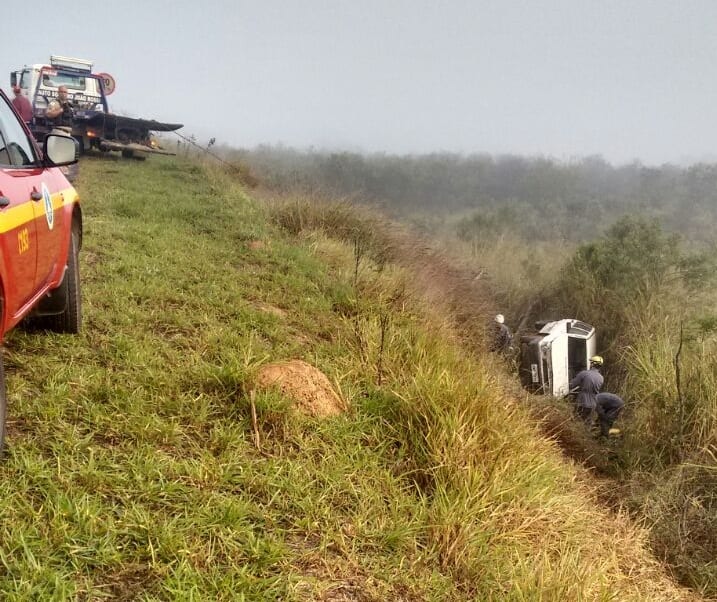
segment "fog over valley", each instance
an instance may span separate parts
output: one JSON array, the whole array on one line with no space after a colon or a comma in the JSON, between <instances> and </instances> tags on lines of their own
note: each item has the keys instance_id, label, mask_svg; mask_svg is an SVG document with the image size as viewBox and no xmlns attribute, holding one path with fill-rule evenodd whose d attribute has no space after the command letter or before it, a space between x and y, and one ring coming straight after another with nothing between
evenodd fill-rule
<instances>
[{"instance_id":1,"label":"fog over valley","mask_svg":"<svg viewBox=\"0 0 717 602\"><path fill-rule=\"evenodd\" d=\"M627 3L558 0L542 3L455 0L447 3L406 0L326 3L314 1L249 3L243 0L127 2L120 11L108 4L73 0L64 12L45 0L32 5L42 14L53 13L53 26L27 45L26 15L14 10L5 21L6 41L0 67L6 75L21 65L47 61L51 53L94 59L97 70L113 74L118 88L110 100L113 110L131 115L186 124L184 133L245 149L268 143L302 148L419 154L435 152L510 154L550 157L564 162L595 154L619 164L638 160L649 165L689 163L715 159L714 133L717 129L717 79L710 76L717 53L717 4L704 0L682 3L642 0ZM88 27L83 15L89 15L103 27Z\"/></svg>"}]
</instances>

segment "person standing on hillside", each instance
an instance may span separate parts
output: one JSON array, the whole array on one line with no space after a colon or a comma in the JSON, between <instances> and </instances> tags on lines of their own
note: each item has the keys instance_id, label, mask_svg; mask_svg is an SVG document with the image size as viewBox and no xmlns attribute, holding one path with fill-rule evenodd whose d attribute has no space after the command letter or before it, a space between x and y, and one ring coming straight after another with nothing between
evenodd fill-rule
<instances>
[{"instance_id":1,"label":"person standing on hillside","mask_svg":"<svg viewBox=\"0 0 717 602\"><path fill-rule=\"evenodd\" d=\"M600 428L600 435L607 438L615 421L624 407L624 402L618 395L606 392L596 395L596 407Z\"/></svg>"},{"instance_id":2,"label":"person standing on hillside","mask_svg":"<svg viewBox=\"0 0 717 602\"><path fill-rule=\"evenodd\" d=\"M22 94L22 89L17 85L13 87L14 96L12 103L14 107L24 122L28 124L32 121L33 115L32 107L28 98Z\"/></svg>"},{"instance_id":3,"label":"person standing on hillside","mask_svg":"<svg viewBox=\"0 0 717 602\"><path fill-rule=\"evenodd\" d=\"M513 337L510 328L505 324L505 320L503 314L497 314L494 319L493 326L494 330L493 335L493 341L491 345L490 350L494 352L507 353L510 349Z\"/></svg>"},{"instance_id":4,"label":"person standing on hillside","mask_svg":"<svg viewBox=\"0 0 717 602\"><path fill-rule=\"evenodd\" d=\"M570 381L569 386L571 392L577 392L576 409L576 413L585 423L589 427L591 426L593 412L596 408L597 404L597 396L603 385L604 380L599 371L603 364L603 358L600 356L594 356L590 358L590 368L580 372Z\"/></svg>"}]
</instances>

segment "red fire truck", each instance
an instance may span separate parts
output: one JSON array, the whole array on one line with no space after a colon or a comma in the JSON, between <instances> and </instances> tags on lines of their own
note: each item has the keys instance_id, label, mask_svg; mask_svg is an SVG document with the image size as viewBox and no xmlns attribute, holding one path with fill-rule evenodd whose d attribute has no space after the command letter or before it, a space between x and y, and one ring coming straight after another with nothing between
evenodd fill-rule
<instances>
[{"instance_id":1,"label":"red fire truck","mask_svg":"<svg viewBox=\"0 0 717 602\"><path fill-rule=\"evenodd\" d=\"M77 333L81 325L81 300L78 255L82 240L82 216L78 195L59 168L76 163L79 152L77 141L68 136L48 134L40 148L26 126L20 119L5 94L0 90L0 344L4 339L4 335L29 314L36 316L41 326L61 332ZM4 442L6 405L5 382L0 347L0 451Z\"/></svg>"}]
</instances>

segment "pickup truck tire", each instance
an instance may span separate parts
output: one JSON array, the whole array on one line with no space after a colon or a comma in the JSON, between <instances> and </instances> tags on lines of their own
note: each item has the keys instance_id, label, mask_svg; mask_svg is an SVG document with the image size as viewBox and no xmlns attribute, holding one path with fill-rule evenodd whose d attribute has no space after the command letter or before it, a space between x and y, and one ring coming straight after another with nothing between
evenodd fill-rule
<instances>
[{"instance_id":1,"label":"pickup truck tire","mask_svg":"<svg viewBox=\"0 0 717 602\"><path fill-rule=\"evenodd\" d=\"M71 236L66 269L61 287L66 297L65 310L57 315L44 316L44 326L55 332L73 334L79 333L81 326L81 292L79 266L79 231L73 226Z\"/></svg>"}]
</instances>

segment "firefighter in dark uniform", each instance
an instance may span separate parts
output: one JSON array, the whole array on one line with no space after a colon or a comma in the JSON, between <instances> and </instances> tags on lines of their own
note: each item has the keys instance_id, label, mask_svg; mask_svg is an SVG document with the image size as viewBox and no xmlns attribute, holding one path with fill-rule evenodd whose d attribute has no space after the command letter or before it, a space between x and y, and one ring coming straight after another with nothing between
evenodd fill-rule
<instances>
[{"instance_id":1,"label":"firefighter in dark uniform","mask_svg":"<svg viewBox=\"0 0 717 602\"><path fill-rule=\"evenodd\" d=\"M607 438L611 433L611 429L616 435L620 431L612 428L615 421L624 407L624 402L618 395L606 392L596 395L596 407L600 428L600 435Z\"/></svg>"},{"instance_id":2,"label":"firefighter in dark uniform","mask_svg":"<svg viewBox=\"0 0 717 602\"><path fill-rule=\"evenodd\" d=\"M569 385L571 392L576 392L577 396L575 409L577 414L585 423L589 428L592 424L592 416L597 404L597 396L603 385L604 380L599 371L604 362L602 356L594 356L590 358L590 369L580 371L571 381Z\"/></svg>"},{"instance_id":3,"label":"firefighter in dark uniform","mask_svg":"<svg viewBox=\"0 0 717 602\"><path fill-rule=\"evenodd\" d=\"M506 354L510 352L513 336L511 330L505 323L505 317L501 314L497 314L494 319L493 326L493 340L490 349L492 351Z\"/></svg>"}]
</instances>

